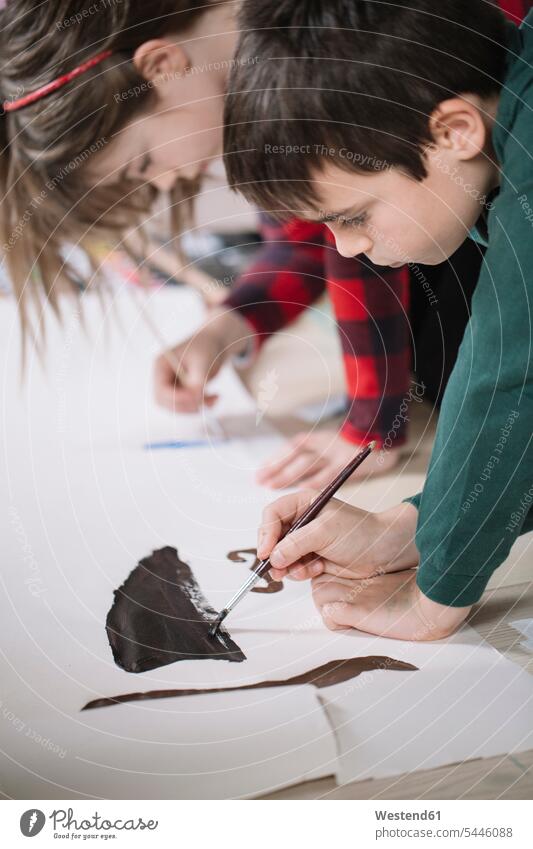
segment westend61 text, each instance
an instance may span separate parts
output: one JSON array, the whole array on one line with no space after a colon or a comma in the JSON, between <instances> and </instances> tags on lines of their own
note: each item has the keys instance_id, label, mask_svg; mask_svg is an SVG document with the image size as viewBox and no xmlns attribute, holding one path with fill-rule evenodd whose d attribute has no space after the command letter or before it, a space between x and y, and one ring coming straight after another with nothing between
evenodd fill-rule
<instances>
[{"instance_id":1,"label":"westend61 text","mask_svg":"<svg viewBox=\"0 0 533 849\"><path fill-rule=\"evenodd\" d=\"M381 810L375 810L376 820L385 820L428 821L436 820L440 821L441 815L440 811L430 811L426 810L419 812L400 811L392 812Z\"/></svg>"}]
</instances>

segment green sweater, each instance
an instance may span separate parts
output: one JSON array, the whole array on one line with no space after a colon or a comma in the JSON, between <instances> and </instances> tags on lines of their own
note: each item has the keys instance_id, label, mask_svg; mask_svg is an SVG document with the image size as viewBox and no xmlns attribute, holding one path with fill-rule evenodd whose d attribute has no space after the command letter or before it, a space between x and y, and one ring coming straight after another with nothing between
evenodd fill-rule
<instances>
[{"instance_id":1,"label":"green sweater","mask_svg":"<svg viewBox=\"0 0 533 849\"><path fill-rule=\"evenodd\" d=\"M427 479L422 493L409 500L419 509L416 540L420 555L417 583L424 594L435 601L450 606L467 606L479 600L493 571L505 560L518 535L533 529L533 96L533 11L520 30L510 24L508 70L500 99L493 140L501 171L501 188L488 217L488 248L472 303L472 314L444 397Z\"/></svg>"}]
</instances>

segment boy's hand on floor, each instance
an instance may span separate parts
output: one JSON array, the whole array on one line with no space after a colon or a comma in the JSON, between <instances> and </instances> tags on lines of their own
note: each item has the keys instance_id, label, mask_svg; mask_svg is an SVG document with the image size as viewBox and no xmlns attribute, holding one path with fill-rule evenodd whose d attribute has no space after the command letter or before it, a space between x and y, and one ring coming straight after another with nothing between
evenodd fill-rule
<instances>
[{"instance_id":1,"label":"boy's hand on floor","mask_svg":"<svg viewBox=\"0 0 533 849\"><path fill-rule=\"evenodd\" d=\"M326 626L331 630L343 630L352 628L369 633L396 639L420 641L428 641L442 639L452 634L462 623L470 611L470 607L457 608L445 606L432 601L424 595L416 585L416 570L410 570L357 580L349 580L322 575L312 581L313 600Z\"/></svg>"},{"instance_id":2,"label":"boy's hand on floor","mask_svg":"<svg viewBox=\"0 0 533 849\"><path fill-rule=\"evenodd\" d=\"M160 355L155 362L154 371L154 392L156 403L174 412L196 413L203 405L212 406L217 400L217 395L207 393L206 385L218 372L228 357L245 347L250 335L250 326L234 311L222 309L214 312L202 327L191 338Z\"/></svg>"},{"instance_id":3,"label":"boy's hand on floor","mask_svg":"<svg viewBox=\"0 0 533 849\"><path fill-rule=\"evenodd\" d=\"M271 558L271 575L277 582L287 577L299 580L314 578L324 573L335 577L353 579L412 567L418 564L418 553L414 540L418 512L412 504L404 503L382 513L371 513L332 498L317 518L302 528L280 539L318 494L312 490L283 496L265 508L258 536L258 555L260 559Z\"/></svg>"},{"instance_id":4,"label":"boy's hand on floor","mask_svg":"<svg viewBox=\"0 0 533 849\"><path fill-rule=\"evenodd\" d=\"M329 429L307 433L302 433L293 438L283 450L258 472L256 478L258 483L273 489L280 489L302 483L311 488L322 489L348 464L358 451L358 446L345 440L338 430ZM354 474L353 479L386 473L395 467L399 460L399 449L383 452L375 450Z\"/></svg>"}]
</instances>

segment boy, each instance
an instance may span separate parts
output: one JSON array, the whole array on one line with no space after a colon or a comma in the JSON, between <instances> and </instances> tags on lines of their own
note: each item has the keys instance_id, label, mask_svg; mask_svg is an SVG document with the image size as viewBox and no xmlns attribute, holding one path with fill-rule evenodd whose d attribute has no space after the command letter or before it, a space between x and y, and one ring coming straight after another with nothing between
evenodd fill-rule
<instances>
[{"instance_id":1,"label":"boy","mask_svg":"<svg viewBox=\"0 0 533 849\"><path fill-rule=\"evenodd\" d=\"M472 303L472 312L444 398L430 467L423 493L388 512L372 516L336 501L315 522L276 545L282 528L308 503L311 493L286 496L266 510L258 544L260 558L272 552L273 574L278 580L292 566L294 578L312 578L316 602L329 628L352 627L401 639L437 639L453 633L482 594L493 571L504 561L517 535L533 528L533 381L531 319L533 244L533 15L531 11L520 31L485 0L447 0L436 7L431 0L400 0L396 3L298 0L281 0L274 8L257 0L247 0L243 7L239 53L261 57L252 69L235 67L226 109L226 147L230 183L253 202L279 216L294 215L327 222L342 256L364 255L377 265L438 264L455 252L470 233L488 247ZM298 153L290 157L275 154L288 146Z\"/></svg>"},{"instance_id":2,"label":"boy","mask_svg":"<svg viewBox=\"0 0 533 849\"><path fill-rule=\"evenodd\" d=\"M333 237L323 223L293 219L279 223L264 214L261 219L265 242L256 259L237 282L223 306L213 312L195 335L173 349L172 358L161 356L156 363L155 384L157 401L172 410L191 411L212 400L204 385L230 354L241 349L250 353L274 333L283 329L327 290L342 348L347 395L346 414L340 430L316 428L307 434L300 434L257 474L258 483L277 489L298 483L320 489L351 460L355 445L374 440L384 449L365 462L364 475L389 471L397 464L406 436L408 416L404 411L413 397L440 405L469 315L471 297L481 266L483 248L467 240L453 256L438 266L429 267L418 263L396 268L376 268L370 261L352 257L346 258L336 252ZM498 5L514 20L524 17L530 0L499 0ZM291 157L294 152L291 147L277 153ZM180 361L179 375L169 362ZM417 382L411 382L411 369L415 372Z\"/></svg>"}]
</instances>

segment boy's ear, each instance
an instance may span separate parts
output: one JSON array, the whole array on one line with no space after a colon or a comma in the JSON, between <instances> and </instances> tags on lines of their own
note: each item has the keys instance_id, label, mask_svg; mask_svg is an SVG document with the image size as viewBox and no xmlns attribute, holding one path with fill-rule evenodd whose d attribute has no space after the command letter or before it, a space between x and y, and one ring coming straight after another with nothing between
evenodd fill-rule
<instances>
[{"instance_id":1,"label":"boy's ear","mask_svg":"<svg viewBox=\"0 0 533 849\"><path fill-rule=\"evenodd\" d=\"M467 161L483 153L488 139L488 130L486 121L490 117L483 114L481 99L478 104L473 99L458 97L443 101L439 104L430 117L430 131L436 147L454 153L461 161Z\"/></svg>"},{"instance_id":2,"label":"boy's ear","mask_svg":"<svg viewBox=\"0 0 533 849\"><path fill-rule=\"evenodd\" d=\"M185 73L189 66L189 61L187 55L181 47L172 41L164 39L153 39L140 45L135 52L133 58L134 65L139 74L149 82L156 83L158 79L173 76L179 77Z\"/></svg>"}]
</instances>

